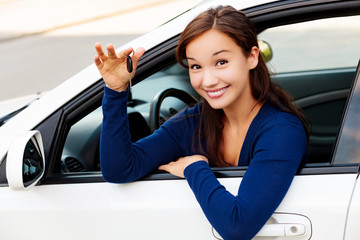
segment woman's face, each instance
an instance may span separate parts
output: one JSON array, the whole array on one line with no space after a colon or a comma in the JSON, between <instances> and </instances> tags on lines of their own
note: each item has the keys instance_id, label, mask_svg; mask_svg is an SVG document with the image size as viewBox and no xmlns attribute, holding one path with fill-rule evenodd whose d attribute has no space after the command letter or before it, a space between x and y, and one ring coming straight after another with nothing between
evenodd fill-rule
<instances>
[{"instance_id":1,"label":"woman's face","mask_svg":"<svg viewBox=\"0 0 360 240\"><path fill-rule=\"evenodd\" d=\"M234 40L218 30L211 29L197 37L188 44L186 48L186 55L188 60L190 80L193 87L210 105L213 109L223 109L241 106L237 103L252 102L247 100L252 97L249 81L249 71L257 66L258 60L258 56L259 52L257 47L253 47L249 57L245 57L242 50L234 41Z\"/></svg>"}]
</instances>

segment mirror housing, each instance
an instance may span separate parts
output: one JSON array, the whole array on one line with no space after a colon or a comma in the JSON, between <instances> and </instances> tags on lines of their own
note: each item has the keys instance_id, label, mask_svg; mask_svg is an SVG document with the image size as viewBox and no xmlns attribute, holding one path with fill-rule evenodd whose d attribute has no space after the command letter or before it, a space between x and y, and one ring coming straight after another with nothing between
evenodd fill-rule
<instances>
[{"instance_id":1,"label":"mirror housing","mask_svg":"<svg viewBox=\"0 0 360 240\"><path fill-rule=\"evenodd\" d=\"M258 40L258 43L261 56L262 56L265 63L270 61L272 59L273 55L273 54L272 50L268 42L262 40Z\"/></svg>"},{"instance_id":2,"label":"mirror housing","mask_svg":"<svg viewBox=\"0 0 360 240\"><path fill-rule=\"evenodd\" d=\"M7 155L6 168L6 174L9 186L15 190L24 190L30 188L38 183L42 177L45 171L45 162L43 144L40 132L36 130L34 131L30 131L16 137L10 147Z\"/></svg>"}]
</instances>

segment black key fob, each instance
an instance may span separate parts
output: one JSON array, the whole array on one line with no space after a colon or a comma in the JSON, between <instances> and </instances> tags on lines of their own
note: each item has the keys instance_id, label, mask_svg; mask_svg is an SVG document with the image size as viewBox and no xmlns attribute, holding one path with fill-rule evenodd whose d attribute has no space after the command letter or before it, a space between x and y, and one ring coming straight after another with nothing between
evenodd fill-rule
<instances>
[{"instance_id":1,"label":"black key fob","mask_svg":"<svg viewBox=\"0 0 360 240\"><path fill-rule=\"evenodd\" d=\"M133 69L133 65L132 58L129 56L127 56L127 69L129 73L132 73Z\"/></svg>"}]
</instances>

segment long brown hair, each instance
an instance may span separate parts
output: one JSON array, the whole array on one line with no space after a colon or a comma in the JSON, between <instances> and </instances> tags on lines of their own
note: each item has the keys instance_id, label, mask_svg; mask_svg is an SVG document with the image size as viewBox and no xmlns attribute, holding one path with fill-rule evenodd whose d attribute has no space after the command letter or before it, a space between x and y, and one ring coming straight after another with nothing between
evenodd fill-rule
<instances>
[{"instance_id":1,"label":"long brown hair","mask_svg":"<svg viewBox=\"0 0 360 240\"><path fill-rule=\"evenodd\" d=\"M247 58L250 54L251 50L254 46L258 47L256 28L246 15L230 6L218 6L220 7L210 9L202 13L189 23L181 35L176 52L176 58L181 65L188 68L186 61L186 48L189 43L198 36L211 29L217 30L232 38L241 49ZM221 148L222 131L224 127L223 120L224 113L222 109L215 110L208 104L206 100L202 99L201 117L199 126L194 135L194 144L205 154L202 143L206 138L206 154L211 165L216 166L230 166L224 160L222 146ZM258 64L254 69L250 70L250 83L252 95L260 103L270 102L274 106L282 111L291 113L297 116L302 122L307 132L307 125L303 114L293 103L293 98L282 89L271 81L270 74L262 57L259 57Z\"/></svg>"}]
</instances>

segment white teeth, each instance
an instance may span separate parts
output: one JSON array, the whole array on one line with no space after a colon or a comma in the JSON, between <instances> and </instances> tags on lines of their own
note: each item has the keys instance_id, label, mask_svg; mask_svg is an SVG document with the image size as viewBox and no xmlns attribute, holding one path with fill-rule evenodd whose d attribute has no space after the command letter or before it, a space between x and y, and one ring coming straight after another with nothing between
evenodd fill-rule
<instances>
[{"instance_id":1,"label":"white teeth","mask_svg":"<svg viewBox=\"0 0 360 240\"><path fill-rule=\"evenodd\" d=\"M214 92L209 92L207 93L211 96L216 96L221 94L227 89L225 88L222 89Z\"/></svg>"}]
</instances>

